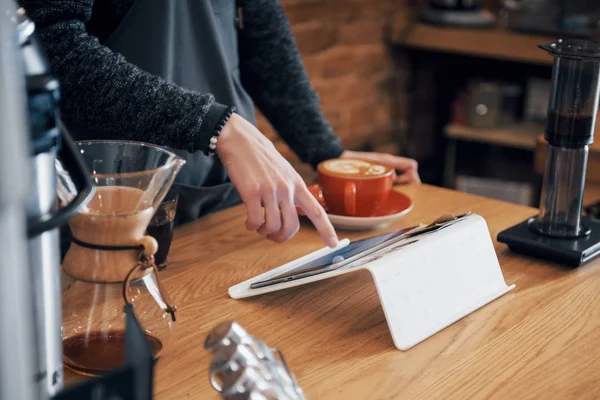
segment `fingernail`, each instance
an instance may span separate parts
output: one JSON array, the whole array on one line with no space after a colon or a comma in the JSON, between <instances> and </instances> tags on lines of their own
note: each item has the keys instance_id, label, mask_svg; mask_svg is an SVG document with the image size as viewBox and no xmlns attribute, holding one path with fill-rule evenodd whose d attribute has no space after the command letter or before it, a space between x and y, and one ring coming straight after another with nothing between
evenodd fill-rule
<instances>
[{"instance_id":1,"label":"fingernail","mask_svg":"<svg viewBox=\"0 0 600 400\"><path fill-rule=\"evenodd\" d=\"M327 241L328 246L332 248L336 247L339 243L339 241L337 237L335 236L331 236Z\"/></svg>"}]
</instances>

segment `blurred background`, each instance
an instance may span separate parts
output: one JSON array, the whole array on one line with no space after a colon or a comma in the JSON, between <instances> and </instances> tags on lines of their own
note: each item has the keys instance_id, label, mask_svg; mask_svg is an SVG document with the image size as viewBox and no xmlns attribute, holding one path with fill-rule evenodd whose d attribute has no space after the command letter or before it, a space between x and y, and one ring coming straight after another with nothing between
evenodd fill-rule
<instances>
[{"instance_id":1,"label":"blurred background","mask_svg":"<svg viewBox=\"0 0 600 400\"><path fill-rule=\"evenodd\" d=\"M595 0L374 0L282 0L313 85L320 97L325 115L348 149L383 151L414 158L420 163L420 172L424 182L525 205L538 206L545 155L544 128L550 83L552 58L537 45L568 37L600 39L600 1ZM600 199L600 136L596 135L596 143L591 146L584 205ZM259 128L275 141L278 148L309 181L313 178L311 168L301 164L278 138L265 119L259 116Z\"/></svg>"}]
</instances>

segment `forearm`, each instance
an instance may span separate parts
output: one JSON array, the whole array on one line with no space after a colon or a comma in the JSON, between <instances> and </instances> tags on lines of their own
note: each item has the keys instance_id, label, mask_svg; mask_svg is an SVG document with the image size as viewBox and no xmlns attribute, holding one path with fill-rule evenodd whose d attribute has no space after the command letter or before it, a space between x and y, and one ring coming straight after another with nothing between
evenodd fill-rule
<instances>
[{"instance_id":1,"label":"forearm","mask_svg":"<svg viewBox=\"0 0 600 400\"><path fill-rule=\"evenodd\" d=\"M28 13L36 23L41 40L52 64L53 72L61 84L61 115L67 124L72 123L95 132L102 132L113 138L143 141L192 151L205 150L217 122L224 110L224 106L216 104L212 95L187 91L160 78L147 73L126 61L122 56L99 44L97 39L87 34L85 27L93 4L93 0L78 0L70 2L59 0L20 0Z\"/></svg>"},{"instance_id":2,"label":"forearm","mask_svg":"<svg viewBox=\"0 0 600 400\"><path fill-rule=\"evenodd\" d=\"M339 140L333 133L320 108L319 99L310 82L284 12L277 0L246 0L244 4L244 28L240 33L240 66L243 84L258 106L281 136L303 161L315 165L322 160L340 156L343 150L340 146Z\"/></svg>"}]
</instances>

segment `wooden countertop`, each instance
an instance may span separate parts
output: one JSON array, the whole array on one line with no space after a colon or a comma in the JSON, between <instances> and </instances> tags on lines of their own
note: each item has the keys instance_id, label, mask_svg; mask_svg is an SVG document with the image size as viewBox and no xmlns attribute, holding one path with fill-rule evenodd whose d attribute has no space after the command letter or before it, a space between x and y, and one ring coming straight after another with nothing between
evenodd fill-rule
<instances>
[{"instance_id":1,"label":"wooden countertop","mask_svg":"<svg viewBox=\"0 0 600 400\"><path fill-rule=\"evenodd\" d=\"M399 351L394 347L370 277L361 273L342 276L323 282L242 301L231 300L226 292L230 286L323 246L316 232L308 223L288 244L274 244L244 230L245 210L239 206L177 229L169 257L169 267L161 273L166 287L179 309L173 338L156 367L156 400L219 399L206 378L210 357L202 348L208 330L226 319L238 320L251 334L281 349L309 399L428 399L451 398L590 398L598 394L600 373L600 260L574 271L513 254L502 244L494 243L507 284L517 284L515 290L461 320L406 352ZM415 203L413 211L399 221L395 227L430 221L444 212L462 213L469 210L486 217L493 239L501 230L537 213L533 209L425 185L399 188L412 197ZM340 236L364 237L375 233L349 234L340 232Z\"/></svg>"},{"instance_id":2,"label":"wooden countertop","mask_svg":"<svg viewBox=\"0 0 600 400\"><path fill-rule=\"evenodd\" d=\"M219 399L207 380L208 355L202 347L207 332L222 320L236 319L252 334L283 351L309 399L488 398L585 398L597 393L600 370L600 261L573 271L512 254L503 244L495 244L507 284L517 284L515 291L481 309L406 352L395 350L369 276L359 274L339 277L332 280L243 301L232 300L227 295L228 287L323 246L315 230L307 224L292 241L279 246L243 230L244 209L239 207L213 215L177 230L170 256L170 266L163 273L165 285L179 308L178 321L174 326L174 337L157 366L157 399ZM440 213L472 211L486 217L494 240L499 231L536 213L533 209L424 185L401 188L415 200L415 209L398 222L397 226L429 221ZM374 233L347 235L354 238Z\"/></svg>"}]
</instances>

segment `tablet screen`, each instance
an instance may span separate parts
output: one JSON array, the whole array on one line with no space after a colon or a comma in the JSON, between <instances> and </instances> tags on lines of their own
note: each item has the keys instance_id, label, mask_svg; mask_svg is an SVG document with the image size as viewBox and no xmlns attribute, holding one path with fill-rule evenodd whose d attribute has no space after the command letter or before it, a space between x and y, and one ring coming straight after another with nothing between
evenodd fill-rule
<instances>
[{"instance_id":1,"label":"tablet screen","mask_svg":"<svg viewBox=\"0 0 600 400\"><path fill-rule=\"evenodd\" d=\"M268 280L272 280L295 275L306 272L316 271L322 269L324 269L337 263L340 263L348 259L366 251L387 241L404 234L410 230L415 229L413 227L378 236L352 242L347 246L314 260L293 269L282 274L267 278Z\"/></svg>"},{"instance_id":2,"label":"tablet screen","mask_svg":"<svg viewBox=\"0 0 600 400\"><path fill-rule=\"evenodd\" d=\"M265 277L260 281L256 281L250 284L250 288L256 289L271 285L309 277L326 272L334 271L343 268L355 268L367 264L418 241L415 237L429 234L452 225L470 215L470 212L462 215L456 216L449 214L445 214L428 225L415 226L390 233L353 242L345 247L299 266L278 275Z\"/></svg>"}]
</instances>

